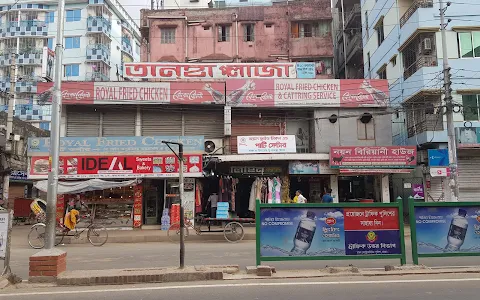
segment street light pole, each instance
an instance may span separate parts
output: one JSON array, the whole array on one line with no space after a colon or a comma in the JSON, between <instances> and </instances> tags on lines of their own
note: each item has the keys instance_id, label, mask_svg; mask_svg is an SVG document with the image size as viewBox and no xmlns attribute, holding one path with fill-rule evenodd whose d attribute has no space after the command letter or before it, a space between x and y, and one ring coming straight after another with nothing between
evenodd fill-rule
<instances>
[{"instance_id":1,"label":"street light pole","mask_svg":"<svg viewBox=\"0 0 480 300\"><path fill-rule=\"evenodd\" d=\"M56 44L55 53L54 83L52 107L51 133L50 152L51 169L48 176L46 224L45 245L45 249L53 249L55 245L56 211L56 207L58 188L59 159L60 141L60 123L62 99L61 89L62 77L62 58L63 54L64 24L65 0L59 0L58 4Z\"/></svg>"},{"instance_id":2,"label":"street light pole","mask_svg":"<svg viewBox=\"0 0 480 300\"><path fill-rule=\"evenodd\" d=\"M183 201L184 197L184 174L183 170L184 162L184 158L183 143L179 142L162 141L162 143L166 144L169 149L176 155L179 161L179 187L180 209L180 259L179 257L180 263L180 269L183 269L185 265L185 233L184 228L185 226ZM178 154L171 148L170 144L178 145L179 149Z\"/></svg>"},{"instance_id":3,"label":"street light pole","mask_svg":"<svg viewBox=\"0 0 480 300\"><path fill-rule=\"evenodd\" d=\"M446 8L444 8L443 1L439 0L440 10L440 15L443 59L444 86L445 88L446 115L447 121L448 147L450 174L450 179L449 183L451 195L450 201L454 202L458 202L459 192L458 180L457 147L454 124L453 113L453 103L451 93L451 81L450 68L448 60L446 33L446 27L448 23L445 23L445 14ZM447 7L452 3L447 2Z\"/></svg>"}]
</instances>

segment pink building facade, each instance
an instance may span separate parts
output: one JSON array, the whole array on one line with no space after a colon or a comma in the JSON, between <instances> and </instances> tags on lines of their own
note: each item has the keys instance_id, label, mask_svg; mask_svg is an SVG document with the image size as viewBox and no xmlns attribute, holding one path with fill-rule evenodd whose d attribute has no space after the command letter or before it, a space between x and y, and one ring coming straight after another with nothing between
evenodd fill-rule
<instances>
[{"instance_id":1,"label":"pink building facade","mask_svg":"<svg viewBox=\"0 0 480 300\"><path fill-rule=\"evenodd\" d=\"M282 62L290 61L295 62L317 62L319 66L316 78L333 78L333 63L332 16L329 0L315 1L301 1L288 4L275 4L271 6L259 6L219 9L159 10L141 10L141 29L143 40L141 60L145 62Z\"/></svg>"}]
</instances>

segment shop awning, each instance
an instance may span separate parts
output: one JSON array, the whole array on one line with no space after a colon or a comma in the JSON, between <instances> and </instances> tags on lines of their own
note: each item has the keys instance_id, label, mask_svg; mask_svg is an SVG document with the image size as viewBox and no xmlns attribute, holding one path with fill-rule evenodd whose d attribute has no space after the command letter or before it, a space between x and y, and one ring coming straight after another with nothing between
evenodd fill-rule
<instances>
[{"instance_id":1,"label":"shop awning","mask_svg":"<svg viewBox=\"0 0 480 300\"><path fill-rule=\"evenodd\" d=\"M99 179L90 179L92 180L80 181L68 181L58 182L58 194L73 194L97 190L102 190L112 188L122 187L134 185L137 183L137 179L125 181L118 182L114 181L107 181ZM40 191L47 192L48 186L48 180L38 181L34 186Z\"/></svg>"},{"instance_id":2,"label":"shop awning","mask_svg":"<svg viewBox=\"0 0 480 300\"><path fill-rule=\"evenodd\" d=\"M329 154L315 153L277 153L273 154L243 154L221 155L213 155L217 158L222 162L233 162L256 161L271 161L292 160L299 161L297 160L309 161L307 160L325 161L329 161Z\"/></svg>"},{"instance_id":3,"label":"shop awning","mask_svg":"<svg viewBox=\"0 0 480 300\"><path fill-rule=\"evenodd\" d=\"M405 174L410 173L415 169L340 169L340 173L343 174L360 174L364 175L373 174Z\"/></svg>"}]
</instances>

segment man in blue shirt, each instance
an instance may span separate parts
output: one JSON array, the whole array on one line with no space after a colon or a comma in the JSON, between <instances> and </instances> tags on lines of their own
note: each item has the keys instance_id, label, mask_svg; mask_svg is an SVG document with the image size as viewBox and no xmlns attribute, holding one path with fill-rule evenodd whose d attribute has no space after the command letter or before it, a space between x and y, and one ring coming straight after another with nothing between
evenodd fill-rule
<instances>
[{"instance_id":1,"label":"man in blue shirt","mask_svg":"<svg viewBox=\"0 0 480 300\"><path fill-rule=\"evenodd\" d=\"M333 189L327 189L327 193L322 197L322 203L333 203L333 197L331 196L332 190Z\"/></svg>"}]
</instances>

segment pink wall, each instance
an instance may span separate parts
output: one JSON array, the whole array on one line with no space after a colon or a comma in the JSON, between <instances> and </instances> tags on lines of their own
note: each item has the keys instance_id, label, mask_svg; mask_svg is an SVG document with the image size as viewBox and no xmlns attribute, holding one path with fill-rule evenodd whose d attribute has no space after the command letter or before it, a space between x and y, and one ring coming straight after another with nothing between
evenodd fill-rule
<instances>
[{"instance_id":1,"label":"pink wall","mask_svg":"<svg viewBox=\"0 0 480 300\"><path fill-rule=\"evenodd\" d=\"M274 61L279 55L294 60L327 57L333 57L333 44L331 35L321 38L289 38L290 27L292 21L319 20L332 21L330 0L314 0L310 1L294 2L290 5L278 4L267 6L215 9L165 10L157 11L141 10L142 26L142 36L148 39L149 43L142 46L144 51L150 50L150 61L162 61L174 59L180 62L185 62L185 29L186 23L184 18L186 14L188 21L188 58L206 61L235 61L236 55L236 20L238 20L238 61ZM160 44L161 28L176 26L175 44ZM230 41L219 42L217 36L218 26L224 24L230 25ZM249 42L244 41L244 24L254 24L254 42ZM148 61L147 54L142 55L142 61Z\"/></svg>"}]
</instances>

